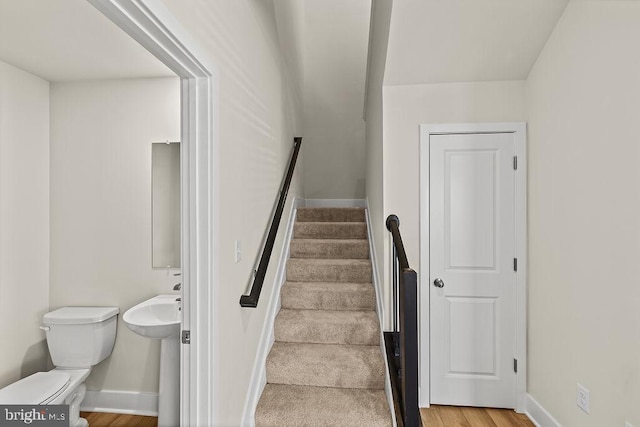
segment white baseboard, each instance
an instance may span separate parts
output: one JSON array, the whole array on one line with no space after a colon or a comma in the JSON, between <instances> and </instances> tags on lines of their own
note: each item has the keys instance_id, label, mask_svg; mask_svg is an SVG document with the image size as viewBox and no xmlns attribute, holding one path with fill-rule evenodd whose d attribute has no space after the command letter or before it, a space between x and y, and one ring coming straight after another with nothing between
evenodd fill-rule
<instances>
[{"instance_id":1,"label":"white baseboard","mask_svg":"<svg viewBox=\"0 0 640 427\"><path fill-rule=\"evenodd\" d=\"M366 208L367 204L365 199L306 199L305 207L310 207L355 207Z\"/></svg>"},{"instance_id":2,"label":"white baseboard","mask_svg":"<svg viewBox=\"0 0 640 427\"><path fill-rule=\"evenodd\" d=\"M286 280L286 264L289 257L290 244L293 233L296 209L305 205L305 200L295 197L289 215L283 243L277 268L275 278L275 288L268 303L268 311L263 326L256 356L252 370L251 378L248 391L243 410L242 416L241 425L247 427L251 427L255 425L255 413L259 399L266 384L266 363L267 357L274 342L274 323L281 306L280 299L280 291L282 286Z\"/></svg>"},{"instance_id":3,"label":"white baseboard","mask_svg":"<svg viewBox=\"0 0 640 427\"><path fill-rule=\"evenodd\" d=\"M530 419L537 427L561 427L561 424L541 405L529 394L527 394L526 399L526 408L527 408L525 413Z\"/></svg>"},{"instance_id":4,"label":"white baseboard","mask_svg":"<svg viewBox=\"0 0 640 427\"><path fill-rule=\"evenodd\" d=\"M381 291L381 285L379 277L377 257L375 250L375 243L372 231L370 213L368 207L368 200L366 200L365 220L366 220L370 256L372 264L372 277L373 283L376 293L376 306L380 323L383 322L384 317L384 308ZM381 330L383 324L381 323Z\"/></svg>"},{"instance_id":5,"label":"white baseboard","mask_svg":"<svg viewBox=\"0 0 640 427\"><path fill-rule=\"evenodd\" d=\"M149 416L158 416L158 393L152 393L108 390L96 391L87 390L86 395L81 404L80 410L88 412L104 412L122 414L142 415Z\"/></svg>"},{"instance_id":6,"label":"white baseboard","mask_svg":"<svg viewBox=\"0 0 640 427\"><path fill-rule=\"evenodd\" d=\"M385 365L385 392L392 418L393 427L397 426L397 422L395 414L392 390L388 362L386 355L386 348L384 338L383 320L384 318L384 307L382 299L381 288L378 269L377 256L375 249L374 237L372 232L370 212L368 206L368 198L365 202L366 206L365 214L367 226L370 258L372 265L372 279L376 297L376 306L380 329L380 345Z\"/></svg>"}]
</instances>

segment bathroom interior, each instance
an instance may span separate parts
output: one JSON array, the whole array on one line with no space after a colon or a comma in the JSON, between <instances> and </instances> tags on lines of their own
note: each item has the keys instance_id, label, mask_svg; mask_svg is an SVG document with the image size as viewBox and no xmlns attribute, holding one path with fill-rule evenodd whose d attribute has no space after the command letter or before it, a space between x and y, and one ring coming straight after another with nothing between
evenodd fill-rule
<instances>
[{"instance_id":1,"label":"bathroom interior","mask_svg":"<svg viewBox=\"0 0 640 427\"><path fill-rule=\"evenodd\" d=\"M118 307L116 338L111 354L93 368L85 382L87 393L81 409L110 412L109 403L119 410L157 416L159 384L161 340L144 337L125 326L123 315L136 305L157 295L181 295L176 286L180 281L179 176L180 107L180 79L84 0L27 0L17 1L0 0L0 209L0 340L5 343L0 351L0 389L34 373L53 369L43 326L44 314L66 306Z\"/></svg>"}]
</instances>

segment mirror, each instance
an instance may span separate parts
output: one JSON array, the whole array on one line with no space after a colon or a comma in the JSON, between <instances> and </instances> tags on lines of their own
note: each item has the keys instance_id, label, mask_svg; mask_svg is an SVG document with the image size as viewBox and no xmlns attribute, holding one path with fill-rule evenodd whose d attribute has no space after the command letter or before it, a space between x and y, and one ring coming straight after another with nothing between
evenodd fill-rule
<instances>
[{"instance_id":1,"label":"mirror","mask_svg":"<svg viewBox=\"0 0 640 427\"><path fill-rule=\"evenodd\" d=\"M180 142L167 142L165 143L152 143L152 262L153 268L180 268L181 243L180 226Z\"/></svg>"}]
</instances>

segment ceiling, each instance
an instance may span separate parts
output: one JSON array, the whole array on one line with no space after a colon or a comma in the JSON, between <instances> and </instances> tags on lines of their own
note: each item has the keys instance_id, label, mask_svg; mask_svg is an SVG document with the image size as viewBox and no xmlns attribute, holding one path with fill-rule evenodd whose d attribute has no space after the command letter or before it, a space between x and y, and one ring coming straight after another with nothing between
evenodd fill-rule
<instances>
[{"instance_id":1,"label":"ceiling","mask_svg":"<svg viewBox=\"0 0 640 427\"><path fill-rule=\"evenodd\" d=\"M565 8L569 0L401 0L393 3L384 85L456 82L513 80L525 80Z\"/></svg>"},{"instance_id":2,"label":"ceiling","mask_svg":"<svg viewBox=\"0 0 640 427\"><path fill-rule=\"evenodd\" d=\"M175 76L168 68L105 17L86 0L0 0L0 60L8 63L52 82L98 79Z\"/></svg>"}]
</instances>

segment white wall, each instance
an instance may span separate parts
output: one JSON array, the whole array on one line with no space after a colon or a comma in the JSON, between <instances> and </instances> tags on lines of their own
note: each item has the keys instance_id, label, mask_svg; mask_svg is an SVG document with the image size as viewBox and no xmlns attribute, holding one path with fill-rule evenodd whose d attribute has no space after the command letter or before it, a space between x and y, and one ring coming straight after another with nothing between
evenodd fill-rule
<instances>
[{"instance_id":1,"label":"white wall","mask_svg":"<svg viewBox=\"0 0 640 427\"><path fill-rule=\"evenodd\" d=\"M640 36L640 3L633 1L575 1L570 3L529 76L526 87L529 129L529 393L564 426L623 426L625 420L640 427L640 262L640 147L638 133L640 118L640 56L637 49ZM591 414L587 415L576 406L576 382L590 390Z\"/></svg>"},{"instance_id":2,"label":"white wall","mask_svg":"<svg viewBox=\"0 0 640 427\"><path fill-rule=\"evenodd\" d=\"M267 304L274 289L274 263L281 248L283 232L279 233L258 307L254 309L240 308L239 297L248 290L255 261L260 252L260 243L266 232L293 145L293 136L302 129L300 111L290 107L287 84L296 84L287 80L283 61L272 1L190 0L187 8L182 0L162 0L149 4L170 14L176 21L169 24L187 37L199 59L215 73L214 117L215 197L217 202L214 227L215 261L211 317L214 330L214 344L213 377L209 379L215 397L212 402L215 419L210 420L212 425L239 425L250 382L250 377L267 311ZM301 176L299 169L294 177L286 211L295 196L302 196ZM234 242L241 239L242 262L234 263Z\"/></svg>"},{"instance_id":3,"label":"white wall","mask_svg":"<svg viewBox=\"0 0 640 427\"><path fill-rule=\"evenodd\" d=\"M459 0L401 0L394 3L387 69L385 80L386 85L447 83L464 82L525 80L531 68L569 0L483 0L479 1Z\"/></svg>"},{"instance_id":4,"label":"white wall","mask_svg":"<svg viewBox=\"0 0 640 427\"><path fill-rule=\"evenodd\" d=\"M365 108L366 116L366 196L368 203L375 254L379 269L379 273L383 271L385 245L388 241L384 214L383 195L383 107L382 86L384 77L392 4L392 0L372 0L371 27L368 62L367 95ZM381 275L378 280L382 279Z\"/></svg>"},{"instance_id":5,"label":"white wall","mask_svg":"<svg viewBox=\"0 0 640 427\"><path fill-rule=\"evenodd\" d=\"M304 2L305 25L304 30L304 146L305 153L304 174L305 194L307 198L352 199L365 197L366 156L365 141L365 124L363 120L363 101L364 97L371 2L367 0L312 0Z\"/></svg>"},{"instance_id":6,"label":"white wall","mask_svg":"<svg viewBox=\"0 0 640 427\"><path fill-rule=\"evenodd\" d=\"M116 343L111 357L95 367L86 384L89 390L119 390L153 392L158 391L159 342L142 337L127 329L121 319L124 312L135 304L161 293L170 293L175 280L166 270L152 269L151 250L151 176L152 142L180 140L180 87L178 78L154 78L51 84L51 163L50 186L51 208L50 216L51 242L50 302L52 309L67 305L85 305L118 306L120 310Z\"/></svg>"},{"instance_id":7,"label":"white wall","mask_svg":"<svg viewBox=\"0 0 640 427\"><path fill-rule=\"evenodd\" d=\"M304 94L304 45L305 23L305 2L300 0L274 0L274 8L279 42L281 49L281 55L284 68L285 77L288 83L286 87L289 93L290 100L288 104L292 110L288 113L292 116L302 116L304 105L303 92ZM303 129L298 129L298 136L301 136ZM302 163L296 167L302 169Z\"/></svg>"},{"instance_id":8,"label":"white wall","mask_svg":"<svg viewBox=\"0 0 640 427\"><path fill-rule=\"evenodd\" d=\"M391 214L397 214L400 220L400 227L410 266L418 272L428 274L428 266L419 265L419 231L420 209L419 176L419 124L525 121L524 81L499 82L431 84L392 86L383 86L383 107L384 111L383 130L384 218ZM389 308L390 301L390 282L389 245L385 243L385 252L380 259L385 261L381 273L385 281L385 299ZM390 328L390 318L388 314L386 327Z\"/></svg>"},{"instance_id":9,"label":"white wall","mask_svg":"<svg viewBox=\"0 0 640 427\"><path fill-rule=\"evenodd\" d=\"M47 367L47 351L43 333L39 328L43 317L49 307L49 82L0 61L0 340L2 347L0 354L0 388Z\"/></svg>"}]
</instances>

